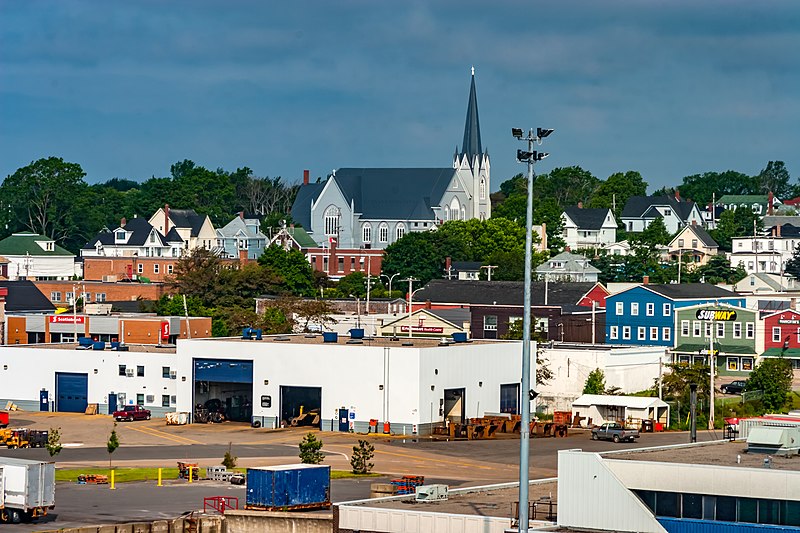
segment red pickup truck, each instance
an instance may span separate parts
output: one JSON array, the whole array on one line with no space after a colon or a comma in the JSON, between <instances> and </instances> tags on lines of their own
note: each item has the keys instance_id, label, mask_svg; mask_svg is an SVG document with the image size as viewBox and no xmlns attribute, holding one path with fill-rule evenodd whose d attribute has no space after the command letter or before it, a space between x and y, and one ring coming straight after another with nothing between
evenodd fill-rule
<instances>
[{"instance_id":1,"label":"red pickup truck","mask_svg":"<svg viewBox=\"0 0 800 533\"><path fill-rule=\"evenodd\" d=\"M151 418L151 412L143 407L136 405L132 406L125 406L120 410L113 412L113 418L118 421L148 420Z\"/></svg>"}]
</instances>

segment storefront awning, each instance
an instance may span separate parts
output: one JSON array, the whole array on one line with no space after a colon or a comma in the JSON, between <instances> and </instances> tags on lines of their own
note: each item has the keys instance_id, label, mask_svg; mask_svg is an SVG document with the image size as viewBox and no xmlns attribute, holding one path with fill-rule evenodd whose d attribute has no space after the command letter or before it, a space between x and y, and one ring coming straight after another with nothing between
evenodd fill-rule
<instances>
[{"instance_id":1,"label":"storefront awning","mask_svg":"<svg viewBox=\"0 0 800 533\"><path fill-rule=\"evenodd\" d=\"M729 354L734 355L750 355L755 357L756 355L753 349L747 346L730 345L722 346L715 343L714 348L719 351L714 355L725 355ZM696 355L707 355L709 347L708 343L699 344L689 343L685 343L677 346L673 351L676 353L680 353Z\"/></svg>"},{"instance_id":2,"label":"storefront awning","mask_svg":"<svg viewBox=\"0 0 800 533\"><path fill-rule=\"evenodd\" d=\"M779 357L783 356L787 358L800 358L800 348L789 348L784 351L782 348L770 348L765 351L760 355L763 357Z\"/></svg>"}]
</instances>

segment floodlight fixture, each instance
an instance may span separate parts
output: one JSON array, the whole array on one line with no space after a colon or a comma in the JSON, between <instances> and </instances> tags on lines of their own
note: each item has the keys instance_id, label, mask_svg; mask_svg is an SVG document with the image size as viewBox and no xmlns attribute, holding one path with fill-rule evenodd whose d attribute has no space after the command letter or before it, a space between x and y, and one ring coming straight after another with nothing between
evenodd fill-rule
<instances>
[{"instance_id":1,"label":"floodlight fixture","mask_svg":"<svg viewBox=\"0 0 800 533\"><path fill-rule=\"evenodd\" d=\"M518 162L530 162L532 157L537 153L535 152L526 151L519 149L517 151L517 158Z\"/></svg>"},{"instance_id":2,"label":"floodlight fixture","mask_svg":"<svg viewBox=\"0 0 800 533\"><path fill-rule=\"evenodd\" d=\"M544 128L537 128L537 137L541 139L548 137L550 134L554 132L554 129Z\"/></svg>"},{"instance_id":3,"label":"floodlight fixture","mask_svg":"<svg viewBox=\"0 0 800 533\"><path fill-rule=\"evenodd\" d=\"M541 152L534 151L533 153L532 151L532 156L535 161L540 161L544 159L549 156L549 153Z\"/></svg>"},{"instance_id":4,"label":"floodlight fixture","mask_svg":"<svg viewBox=\"0 0 800 533\"><path fill-rule=\"evenodd\" d=\"M518 139L521 139L523 135L523 130L520 128L512 128L512 136L513 136Z\"/></svg>"}]
</instances>

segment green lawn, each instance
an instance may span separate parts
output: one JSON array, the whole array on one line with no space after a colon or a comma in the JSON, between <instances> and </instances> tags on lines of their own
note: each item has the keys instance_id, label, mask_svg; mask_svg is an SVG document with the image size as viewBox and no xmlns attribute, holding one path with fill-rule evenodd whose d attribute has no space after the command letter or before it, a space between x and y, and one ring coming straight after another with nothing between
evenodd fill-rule
<instances>
[{"instance_id":1,"label":"green lawn","mask_svg":"<svg viewBox=\"0 0 800 533\"><path fill-rule=\"evenodd\" d=\"M120 483L138 481L155 481L158 477L158 468L131 468L119 467L114 469L115 483ZM86 468L72 469L56 468L56 482L77 482L78 475L85 474L106 475L110 478L112 469L104 468ZM383 475L374 473L363 475L356 475L349 471L331 470L331 479L339 479L359 477L377 477ZM162 480L178 479L178 469L175 467L162 468ZM238 472L244 473L247 469L241 468L233 469ZM205 468L200 468L201 476L205 474Z\"/></svg>"}]
</instances>

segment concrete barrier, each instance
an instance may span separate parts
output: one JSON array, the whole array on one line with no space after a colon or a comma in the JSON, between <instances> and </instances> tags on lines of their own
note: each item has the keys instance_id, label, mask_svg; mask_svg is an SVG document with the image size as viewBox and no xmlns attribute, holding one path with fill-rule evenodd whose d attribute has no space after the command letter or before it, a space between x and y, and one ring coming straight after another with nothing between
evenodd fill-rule
<instances>
[{"instance_id":1,"label":"concrete barrier","mask_svg":"<svg viewBox=\"0 0 800 533\"><path fill-rule=\"evenodd\" d=\"M272 512L260 511L231 510L225 512L225 533L260 533L266 531L270 533L331 533L333 529L333 513Z\"/></svg>"},{"instance_id":2,"label":"concrete barrier","mask_svg":"<svg viewBox=\"0 0 800 533\"><path fill-rule=\"evenodd\" d=\"M120 524L111 524L58 529L59 530L42 531L42 533L186 533L190 532L201 533L223 533L225 529L224 525L225 517L216 515L201 515L194 518L196 525L191 524L190 519L180 518L172 520L160 520L152 522L140 522Z\"/></svg>"}]
</instances>

